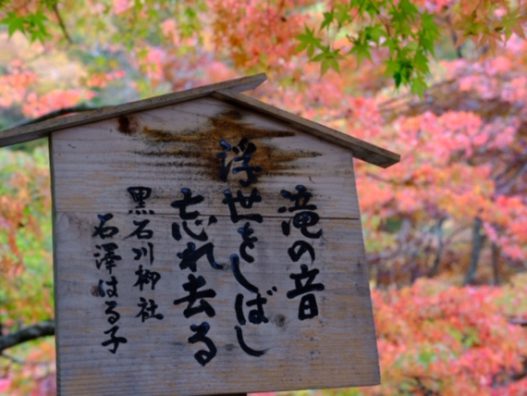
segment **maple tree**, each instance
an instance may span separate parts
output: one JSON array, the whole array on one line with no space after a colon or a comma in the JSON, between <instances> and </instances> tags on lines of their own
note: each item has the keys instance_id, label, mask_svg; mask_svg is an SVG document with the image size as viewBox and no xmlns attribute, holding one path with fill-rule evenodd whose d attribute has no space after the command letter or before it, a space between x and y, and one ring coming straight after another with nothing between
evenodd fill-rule
<instances>
[{"instance_id":1,"label":"maple tree","mask_svg":"<svg viewBox=\"0 0 527 396\"><path fill-rule=\"evenodd\" d=\"M456 395L523 395L527 384L527 342L524 329L508 322L507 318L516 314L525 314L527 297L524 276L518 278L510 285L502 288L490 287L453 287L447 283L430 280L420 280L411 287L400 290L373 294L383 381L381 389L364 390L364 394L379 394Z\"/></svg>"},{"instance_id":2,"label":"maple tree","mask_svg":"<svg viewBox=\"0 0 527 396\"><path fill-rule=\"evenodd\" d=\"M332 68L338 71L340 62L347 54L352 54L359 59L372 57L372 50L381 48L386 55L386 72L393 77L396 86L409 85L413 92L422 94L426 86L426 77L429 73L429 57L433 55L440 36L440 26L452 35L457 45L470 38L480 46L485 45L495 47L500 41L508 39L514 33L523 37L522 25L526 17L521 8L521 2L517 3L502 1L421 1L402 0L398 1L378 0L331 1L330 7L323 14L323 19L317 31L306 26L304 33L299 36L301 47L306 49L311 60L320 61L322 71Z\"/></svg>"},{"instance_id":3,"label":"maple tree","mask_svg":"<svg viewBox=\"0 0 527 396\"><path fill-rule=\"evenodd\" d=\"M523 2L451 0L267 1L204 0L194 1L113 0L83 2L50 0L17 2L0 1L0 128L58 111L69 112L118 103L258 71L267 71L271 80L254 93L266 101L400 153L403 162L385 171L356 162L357 180L371 272L383 381L382 388L349 391L358 394L520 394L525 387L527 350L524 329L513 322L523 323L527 316L524 275L527 252L527 90ZM39 142L0 151L0 270L0 318L2 339L36 323L44 327L52 317L52 290L49 178L46 152ZM0 390L13 394L54 394L52 341L1 350L0 363L6 374L0 380ZM501 287L460 285L509 282Z\"/></svg>"}]
</instances>

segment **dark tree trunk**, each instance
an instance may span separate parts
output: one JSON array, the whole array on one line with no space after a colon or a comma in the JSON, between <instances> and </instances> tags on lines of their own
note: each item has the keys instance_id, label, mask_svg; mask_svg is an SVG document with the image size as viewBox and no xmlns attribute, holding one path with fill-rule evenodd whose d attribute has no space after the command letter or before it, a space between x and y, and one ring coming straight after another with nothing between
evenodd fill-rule
<instances>
[{"instance_id":1,"label":"dark tree trunk","mask_svg":"<svg viewBox=\"0 0 527 396\"><path fill-rule=\"evenodd\" d=\"M472 247L470 260L470 264L465 277L464 282L465 285L469 284L473 284L475 281L475 276L478 268L480 256L486 240L485 234L482 232L482 228L483 222L478 216L474 220L472 231Z\"/></svg>"},{"instance_id":2,"label":"dark tree trunk","mask_svg":"<svg viewBox=\"0 0 527 396\"><path fill-rule=\"evenodd\" d=\"M491 261L493 276L493 284L498 286L501 282L500 270L499 266L500 250L499 246L494 243L492 243L491 248Z\"/></svg>"},{"instance_id":3,"label":"dark tree trunk","mask_svg":"<svg viewBox=\"0 0 527 396\"><path fill-rule=\"evenodd\" d=\"M444 248L443 231L443 225L447 217L441 217L438 221L435 227L435 231L437 236L437 248L433 263L428 273L428 277L434 277L439 273L442 256Z\"/></svg>"}]
</instances>

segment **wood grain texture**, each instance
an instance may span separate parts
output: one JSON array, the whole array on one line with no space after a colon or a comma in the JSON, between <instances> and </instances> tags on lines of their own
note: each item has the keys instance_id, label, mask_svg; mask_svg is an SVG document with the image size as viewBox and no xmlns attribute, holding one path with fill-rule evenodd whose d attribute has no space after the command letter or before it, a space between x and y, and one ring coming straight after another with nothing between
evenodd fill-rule
<instances>
[{"instance_id":1,"label":"wood grain texture","mask_svg":"<svg viewBox=\"0 0 527 396\"><path fill-rule=\"evenodd\" d=\"M66 117L48 120L39 123L20 126L0 132L0 147L21 143L44 137L55 131L91 123L111 118L122 116L139 111L143 111L183 102L208 95L218 89L239 92L254 89L266 80L266 75L262 73L254 75L207 85L183 91L163 95L115 106L105 107L92 111Z\"/></svg>"},{"instance_id":2,"label":"wood grain texture","mask_svg":"<svg viewBox=\"0 0 527 396\"><path fill-rule=\"evenodd\" d=\"M379 383L376 343L353 170L353 160L349 151L247 110L210 98L202 99L135 114L125 120L114 119L53 133L52 138L57 328L59 392L63 395L171 395L212 394L368 385ZM243 328L245 338L252 347L267 351L262 357L249 356L239 347L234 326L238 325L234 304L237 293L251 296L234 277L228 256L238 252L242 239L237 230L243 223L233 224L222 198L225 188L240 189L239 179L232 175L225 183L218 176L219 140L223 138L235 143L245 137L257 146L251 163L263 167L256 185L263 199L253 207L263 216L263 223L251 223L258 239L252 251L255 263L242 263L242 272L266 297L265 313L269 321L259 325L248 323ZM183 186L204 196L204 202L196 206L203 217L215 215L218 221L206 228L217 260L225 266L222 270L214 269L203 259L198 262L196 274L203 276L216 295L210 302L217 313L212 319L201 313L187 319L183 314L184 305L174 305L173 301L186 295L182 287L191 271L180 269L177 255L191 239L187 236L177 242L171 235L172 223L181 221L171 202L180 198ZM113 273L119 282L118 308L120 332L129 342L120 345L115 356L101 346L108 326L104 298L97 297L97 283L106 273L96 268L93 255L100 240L91 236L98 223L97 215L111 212L115 217L109 222L120 230L113 238L122 257ZM156 213L147 216L152 230L155 255L153 266L143 262L144 267L159 272L161 278L154 290L134 287L138 264L131 249L146 243L127 237L135 228L132 221L142 216L133 214L134 203L125 189L130 186L147 186L153 189L146 206ZM289 203L279 194L282 189L293 190L300 183L312 191L323 234L320 239L310 240L294 229L288 238L282 234L281 223L290 217L289 213L278 213L278 208ZM295 287L290 274L299 272L300 263L321 270L316 279L326 288L315 293L320 314L312 319L298 320L298 298L288 299L285 294ZM190 325L205 320L210 323L209 335L217 347L217 355L204 368L192 357L203 345L189 343ZM291 261L286 250L298 239L310 241L316 250L316 260ZM143 323L137 316L139 297L156 300L164 320L150 319ZM264 294L275 286L272 296Z\"/></svg>"}]
</instances>

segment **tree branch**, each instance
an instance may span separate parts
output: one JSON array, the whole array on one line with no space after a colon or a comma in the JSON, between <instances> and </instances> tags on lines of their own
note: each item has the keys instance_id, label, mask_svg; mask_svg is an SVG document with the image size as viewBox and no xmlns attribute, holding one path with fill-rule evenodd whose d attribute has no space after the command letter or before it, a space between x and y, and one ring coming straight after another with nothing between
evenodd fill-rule
<instances>
[{"instance_id":1,"label":"tree branch","mask_svg":"<svg viewBox=\"0 0 527 396\"><path fill-rule=\"evenodd\" d=\"M47 336L51 336L55 334L55 325L53 320L46 320L21 329L18 331L5 335L0 336L0 353L9 348L16 346L25 342L31 341L39 338Z\"/></svg>"},{"instance_id":2,"label":"tree branch","mask_svg":"<svg viewBox=\"0 0 527 396\"><path fill-rule=\"evenodd\" d=\"M65 38L68 42L70 44L74 43L67 29L61 14L58 8L58 4L56 2L53 6L53 11L57 19L59 26L62 31Z\"/></svg>"},{"instance_id":3,"label":"tree branch","mask_svg":"<svg viewBox=\"0 0 527 396\"><path fill-rule=\"evenodd\" d=\"M527 327L527 319L525 318L518 317L514 317L509 319L509 323L515 325L521 326L523 327Z\"/></svg>"}]
</instances>

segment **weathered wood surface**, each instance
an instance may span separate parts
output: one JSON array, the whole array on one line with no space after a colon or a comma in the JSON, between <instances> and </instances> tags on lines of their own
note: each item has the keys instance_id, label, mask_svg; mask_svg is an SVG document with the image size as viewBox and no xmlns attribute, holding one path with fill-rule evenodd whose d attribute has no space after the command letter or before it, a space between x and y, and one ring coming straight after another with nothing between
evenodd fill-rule
<instances>
[{"instance_id":1,"label":"weathered wood surface","mask_svg":"<svg viewBox=\"0 0 527 396\"><path fill-rule=\"evenodd\" d=\"M378 383L379 379L374 330L351 154L347 150L294 130L289 126L219 101L204 98L195 101L58 132L52 135L52 172L53 176L58 362L58 387L62 395L148 395L211 394L367 385ZM235 279L228 258L239 250L242 239L237 230L243 222L233 224L222 198L225 188L239 189L239 180L232 178L225 182L218 177L219 140L223 138L236 143L242 136L249 139L258 147L251 162L264 168L255 185L263 199L252 207L265 218L262 223L252 223L257 241L251 253L255 258L255 263L242 263L242 273L264 293L276 287L264 308L269 323L257 325L248 323L243 329L247 341L253 348L267 350L262 357L249 356L239 347L234 328L238 323L234 308L235 294L248 294ZM225 265L223 270L213 269L204 258L198 262L197 272L217 294L210 301L217 314L209 319L203 314L187 318L183 314L184 305L174 305L173 301L186 295L182 287L190 272L180 269L177 255L190 240L186 237L179 241L171 238L171 223L181 221L171 202L180 198L183 186L205 197L204 202L195 207L204 216L215 215L218 221L207 228L210 241L214 242L216 260ZM120 282L118 304L120 333L129 342L120 345L115 356L101 345L108 327L104 299L97 296L96 286L103 273L95 267L93 255L97 241L91 236L98 223L97 214L113 213L111 224L119 227L120 233L113 238L122 257L113 272ZM162 275L155 290L135 288L137 264L130 249L139 243L131 238L123 239L134 230L134 204L126 190L130 186L147 186L153 189L146 207L156 212L148 217L154 233L155 260L151 268ZM281 222L291 215L277 212L278 207L290 204L279 195L282 189L293 190L298 183L304 185L312 192L323 233L321 239L309 240L294 230L288 238L281 233ZM296 272L303 262L321 270L315 281L325 284L325 290L316 293L320 315L306 320L298 320L298 299L288 299L285 294L295 286L290 274ZM202 345L189 343L190 325L205 320L210 323L209 335L217 347L217 355L204 368L192 357ZM316 260L292 262L286 251L298 239L310 241L316 252ZM154 298L164 319L142 322L137 318L139 297Z\"/></svg>"},{"instance_id":2,"label":"weathered wood surface","mask_svg":"<svg viewBox=\"0 0 527 396\"><path fill-rule=\"evenodd\" d=\"M195 88L179 92L171 93L121 105L105 107L96 110L83 113L62 118L53 119L34 124L30 124L12 128L1 132L0 135L0 147L21 143L36 139L45 137L54 131L82 125L124 115L139 111L143 111L179 103L208 95L216 90L222 90L238 92L254 89L266 80L266 75L262 73L254 75L226 81Z\"/></svg>"}]
</instances>

